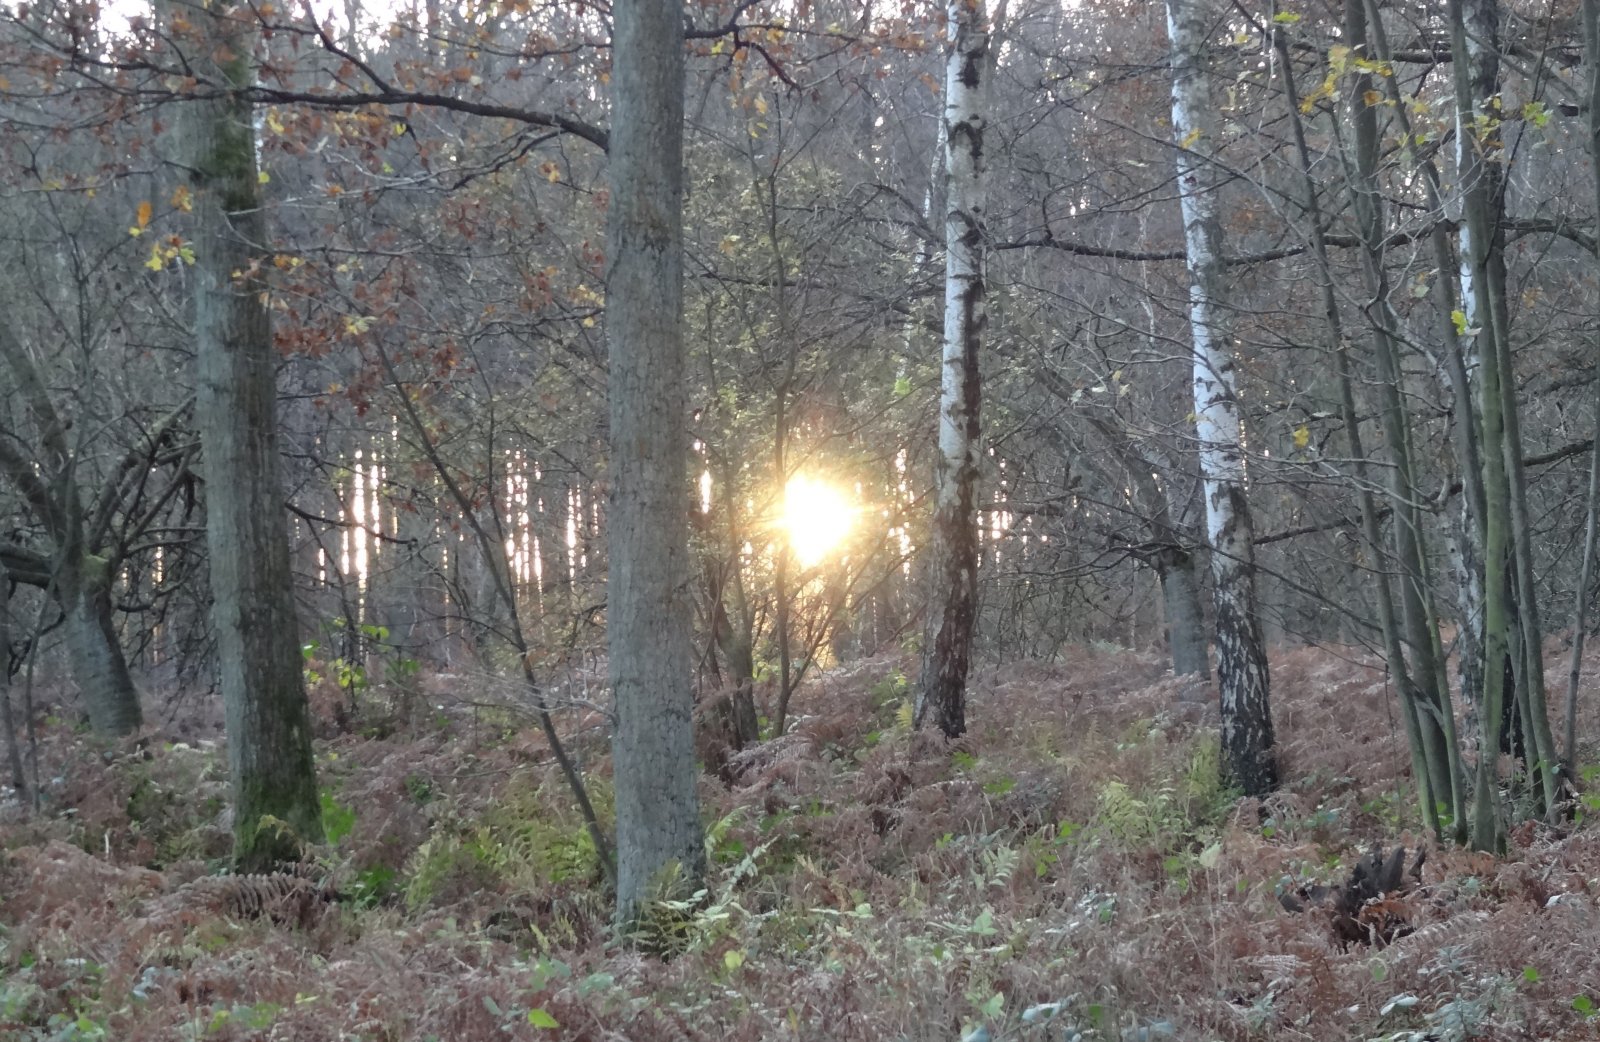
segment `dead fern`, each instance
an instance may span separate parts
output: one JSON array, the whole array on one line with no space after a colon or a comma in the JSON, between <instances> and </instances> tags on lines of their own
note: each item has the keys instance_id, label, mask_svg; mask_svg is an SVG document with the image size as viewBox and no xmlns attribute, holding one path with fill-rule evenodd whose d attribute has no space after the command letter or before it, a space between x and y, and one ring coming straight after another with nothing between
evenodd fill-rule
<instances>
[{"instance_id":1,"label":"dead fern","mask_svg":"<svg viewBox=\"0 0 1600 1042\"><path fill-rule=\"evenodd\" d=\"M175 918L188 919L205 914L229 917L238 920L268 920L276 925L306 928L318 921L327 905L337 897L334 888L312 868L287 867L283 871L261 874L205 876L181 886L151 904L151 918L158 920Z\"/></svg>"}]
</instances>

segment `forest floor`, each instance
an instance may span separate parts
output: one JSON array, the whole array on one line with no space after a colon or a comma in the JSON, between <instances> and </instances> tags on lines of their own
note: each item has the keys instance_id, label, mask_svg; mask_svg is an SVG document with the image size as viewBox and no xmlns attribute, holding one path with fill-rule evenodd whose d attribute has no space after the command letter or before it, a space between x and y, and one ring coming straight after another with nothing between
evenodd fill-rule
<instances>
[{"instance_id":1,"label":"forest floor","mask_svg":"<svg viewBox=\"0 0 1600 1042\"><path fill-rule=\"evenodd\" d=\"M0 1039L255 1040L410 1042L499 1040L931 1040L1390 1039L1600 1039L1600 798L1575 828L1519 827L1504 859L1433 846L1416 826L1404 741L1382 669L1361 653L1302 649L1273 656L1273 690L1285 789L1266 801L1240 800L1217 785L1213 710L1204 687L1171 679L1154 655L1075 650L1058 665L1015 664L976 675L966 738L951 745L907 733L902 662L885 658L823 675L798 693L799 725L701 782L712 871L703 899L655 906L639 949L616 945L588 839L529 719L473 696L471 678L432 682L428 720L406 733L331 733L316 745L331 843L318 854L324 877L216 877L228 849L225 764L215 743L155 733L108 754L54 719L41 732L46 814L25 819L13 800L0 816ZM1339 944L1326 911L1286 912L1277 897L1313 883L1339 883L1372 846L1429 847L1421 884L1384 908L1413 932L1385 946ZM596 730L585 749L601 813L609 807L608 762ZM1600 734L1599 660L1587 663L1584 734Z\"/></svg>"}]
</instances>

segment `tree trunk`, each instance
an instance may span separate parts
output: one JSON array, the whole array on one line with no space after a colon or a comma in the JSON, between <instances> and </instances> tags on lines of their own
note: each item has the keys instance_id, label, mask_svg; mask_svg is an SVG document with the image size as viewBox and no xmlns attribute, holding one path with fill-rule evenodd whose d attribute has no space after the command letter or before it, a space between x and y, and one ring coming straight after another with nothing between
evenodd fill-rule
<instances>
[{"instance_id":1,"label":"tree trunk","mask_svg":"<svg viewBox=\"0 0 1600 1042\"><path fill-rule=\"evenodd\" d=\"M12 787L20 797L26 792L26 776L21 750L20 737L11 700L10 681L11 677L10 610L10 595L12 584L8 576L0 569L0 724L3 728Z\"/></svg>"},{"instance_id":2,"label":"tree trunk","mask_svg":"<svg viewBox=\"0 0 1600 1042\"><path fill-rule=\"evenodd\" d=\"M1219 124L1208 90L1203 61L1213 20L1199 0L1167 0L1173 81L1172 126L1178 146L1177 170L1188 261L1190 320L1193 343L1193 391L1213 576L1223 747L1227 770L1248 795L1263 795L1278 787L1267 661L1257 613L1252 519L1245 493L1246 466L1242 449L1235 366L1226 311L1222 228L1218 213L1218 175L1208 159Z\"/></svg>"},{"instance_id":3,"label":"tree trunk","mask_svg":"<svg viewBox=\"0 0 1600 1042\"><path fill-rule=\"evenodd\" d=\"M1414 470L1411 424L1402 394L1403 373L1399 353L1399 320L1388 305L1391 293L1383 246L1387 221L1377 179L1379 140L1372 77L1358 66L1350 92L1351 120L1354 126L1353 193L1361 239L1367 323L1376 364L1380 422L1388 463L1386 470L1392 518L1393 557L1398 571L1400 607L1410 669L1395 674L1403 697L1411 702L1406 711L1416 717L1415 749L1426 768L1426 777L1418 777L1424 820L1442 837L1445 820L1460 824L1465 807L1452 707L1444 667L1436 653L1437 618L1424 539L1425 527ZM1349 0L1346 6L1346 37L1355 46L1367 42L1365 0Z\"/></svg>"},{"instance_id":4,"label":"tree trunk","mask_svg":"<svg viewBox=\"0 0 1600 1042\"><path fill-rule=\"evenodd\" d=\"M236 92L183 105L185 158L194 186L195 263L196 418L203 446L210 573L235 815L235 866L240 871L259 871L301 856L305 845L323 840L293 593L275 427L275 355L264 283L257 275L267 239L256 165L252 106ZM252 84L250 11L217 6L199 17L201 38L190 59L232 91Z\"/></svg>"},{"instance_id":5,"label":"tree trunk","mask_svg":"<svg viewBox=\"0 0 1600 1042\"><path fill-rule=\"evenodd\" d=\"M914 709L914 723L919 728L930 719L950 738L965 732L965 690L977 611L978 546L975 495L978 472L980 385L979 353L985 320L985 260L984 255L986 90L990 72L989 35L983 0L950 0L945 111L947 268L935 503L928 562L932 585L921 676Z\"/></svg>"},{"instance_id":6,"label":"tree trunk","mask_svg":"<svg viewBox=\"0 0 1600 1042\"><path fill-rule=\"evenodd\" d=\"M1482 729L1472 841L1485 849L1499 845L1496 762L1505 694L1501 655L1515 651L1516 681L1513 698L1525 702L1533 749L1527 764L1545 811L1554 810L1556 757L1549 726L1543 685L1542 640L1533 582L1531 545L1512 359L1504 258L1502 140L1492 99L1498 97L1498 8L1495 0L1452 0L1448 3L1454 54L1459 180L1463 187L1462 263L1462 325L1474 330L1481 353L1480 402L1485 499L1485 691L1480 718Z\"/></svg>"},{"instance_id":7,"label":"tree trunk","mask_svg":"<svg viewBox=\"0 0 1600 1042\"><path fill-rule=\"evenodd\" d=\"M753 695L754 683L754 660L750 615L743 591L743 583L739 572L735 571L717 586L715 600L715 637L728 665L729 681L733 689L729 698L729 722L735 748L741 748L759 739L759 722Z\"/></svg>"},{"instance_id":8,"label":"tree trunk","mask_svg":"<svg viewBox=\"0 0 1600 1042\"><path fill-rule=\"evenodd\" d=\"M1573 642L1565 704L1562 761L1570 777L1576 768L1577 732L1576 718L1582 654L1586 637L1589 588L1593 577L1597 537L1597 509L1600 505L1600 387L1590 391L1594 398L1593 435L1587 499L1585 535L1580 577L1574 600ZM1581 10L1588 81L1588 141L1593 189L1595 195L1597 230L1600 230L1600 0L1582 0ZM1600 240L1596 241L1596 258L1600 261Z\"/></svg>"},{"instance_id":9,"label":"tree trunk","mask_svg":"<svg viewBox=\"0 0 1600 1042\"><path fill-rule=\"evenodd\" d=\"M85 554L59 577L59 598L65 617L67 642L71 654L73 671L89 714L91 729L100 736L119 737L137 730L143 721L139 698L113 619L110 566L104 558Z\"/></svg>"},{"instance_id":10,"label":"tree trunk","mask_svg":"<svg viewBox=\"0 0 1600 1042\"><path fill-rule=\"evenodd\" d=\"M1208 644L1205 633L1200 584L1193 555L1185 550L1174 549L1157 559L1156 565L1163 598L1164 616L1174 676L1194 674L1209 678Z\"/></svg>"},{"instance_id":11,"label":"tree trunk","mask_svg":"<svg viewBox=\"0 0 1600 1042\"><path fill-rule=\"evenodd\" d=\"M753 697L754 660L752 634L753 624L744 594L739 555L743 541L735 520L738 508L735 495L724 495L716 505L728 517L724 529L717 531L713 514L692 511L691 521L698 529L699 541L708 544L703 565L703 584L708 607L712 648L707 656L715 670L716 652L720 651L727 665L727 676L718 673L719 689L711 714L730 750L739 749L759 739L759 723Z\"/></svg>"},{"instance_id":12,"label":"tree trunk","mask_svg":"<svg viewBox=\"0 0 1600 1042\"><path fill-rule=\"evenodd\" d=\"M617 914L620 925L632 924L659 887L670 881L692 893L705 868L696 786L687 594L689 570L687 530L689 503L682 325L683 5L677 0L621 0L613 6L613 126L610 145L609 279L606 323L610 365L610 452L608 638L616 717L614 747L617 826Z\"/></svg>"}]
</instances>

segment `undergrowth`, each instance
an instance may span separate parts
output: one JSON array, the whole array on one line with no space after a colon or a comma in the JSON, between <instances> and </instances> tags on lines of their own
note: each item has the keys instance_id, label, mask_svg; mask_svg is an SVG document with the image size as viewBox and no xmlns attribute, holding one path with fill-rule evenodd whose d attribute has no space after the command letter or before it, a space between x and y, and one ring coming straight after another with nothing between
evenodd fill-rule
<instances>
[{"instance_id":1,"label":"undergrowth","mask_svg":"<svg viewBox=\"0 0 1600 1042\"><path fill-rule=\"evenodd\" d=\"M1403 736L1393 735L1380 666L1327 652L1291 651L1272 661L1286 789L1265 801L1242 800L1221 781L1214 724L1149 657L1093 651L1074 656L1071 670L1023 663L977 679L970 709L974 732L952 744L910 732L903 663L879 661L825 675L802 693L804 717L792 732L732 759L727 780L702 779L709 877L694 883L668 872L627 945L615 935L592 843L535 732L449 723L404 736L336 738L318 746L330 843L315 853L328 890L277 889L302 898L291 916L229 894L214 878L227 851L221 749L150 741L107 758L64 729L46 729L42 751L55 778L46 816L0 818L0 1038L22 1042L75 1039L452 1040L458 1039L955 1040L984 1033L993 1040L1328 1039L1442 1040L1600 1037L1599 833L1592 820L1570 830L1524 829L1507 859L1432 850L1425 887L1406 910L1414 931L1387 948L1342 950L1317 914L1289 915L1277 903L1286 888L1336 881L1370 845L1422 842L1406 793ZM609 828L611 799L604 750L587 748L594 798Z\"/></svg>"}]
</instances>

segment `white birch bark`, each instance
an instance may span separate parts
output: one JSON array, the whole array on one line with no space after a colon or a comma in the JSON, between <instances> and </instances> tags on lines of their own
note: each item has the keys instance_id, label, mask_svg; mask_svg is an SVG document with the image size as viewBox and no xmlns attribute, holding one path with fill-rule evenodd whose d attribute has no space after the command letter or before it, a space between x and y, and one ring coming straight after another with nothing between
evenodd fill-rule
<instances>
[{"instance_id":1,"label":"white birch bark","mask_svg":"<svg viewBox=\"0 0 1600 1042\"><path fill-rule=\"evenodd\" d=\"M1236 373L1225 295L1223 233L1218 211L1216 170L1210 160L1219 121L1209 93L1203 61L1209 27L1217 22L1203 0L1167 0L1173 82L1172 121L1177 147L1177 171L1188 264L1190 325L1193 342L1193 396L1213 575L1223 752L1230 773L1249 795L1259 795L1277 788L1268 670L1256 605L1252 523L1246 495L1246 468L1241 439Z\"/></svg>"},{"instance_id":2,"label":"white birch bark","mask_svg":"<svg viewBox=\"0 0 1600 1042\"><path fill-rule=\"evenodd\" d=\"M983 0L951 0L948 12L948 50L944 129L946 168L946 276L935 507L929 571L933 581L922 673L915 708L915 722L920 728L930 717L948 737L965 732L965 687L977 607L978 550L975 509L978 462L980 383L979 353L985 321L984 184L987 81L991 70L987 16Z\"/></svg>"}]
</instances>

